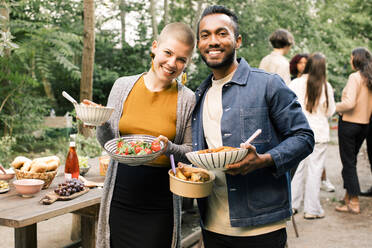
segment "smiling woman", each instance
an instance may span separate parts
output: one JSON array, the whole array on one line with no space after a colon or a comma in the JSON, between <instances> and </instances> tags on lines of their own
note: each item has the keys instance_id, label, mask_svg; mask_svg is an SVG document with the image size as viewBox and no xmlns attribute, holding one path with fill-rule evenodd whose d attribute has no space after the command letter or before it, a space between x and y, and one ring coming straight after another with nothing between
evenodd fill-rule
<instances>
[{"instance_id":1,"label":"smiling woman","mask_svg":"<svg viewBox=\"0 0 372 248\"><path fill-rule=\"evenodd\" d=\"M173 196L169 190L169 179L167 173L170 167L169 155L173 154L176 161L187 161L185 153L191 151L191 115L195 102L193 92L175 80L184 70L191 57L195 44L195 39L191 28L182 23L171 23L164 27L157 40L153 41L151 48L152 56L152 64L148 72L133 76L119 78L115 83L111 91L107 105L116 108L110 119L97 129L97 137L102 146L108 141L120 136L137 134L154 136L164 144L164 154L153 160L134 167L111 159L106 176L106 182L103 195L98 229L97 247L115 247L152 248L175 247L179 245L181 205L181 198Z\"/></svg>"}]
</instances>

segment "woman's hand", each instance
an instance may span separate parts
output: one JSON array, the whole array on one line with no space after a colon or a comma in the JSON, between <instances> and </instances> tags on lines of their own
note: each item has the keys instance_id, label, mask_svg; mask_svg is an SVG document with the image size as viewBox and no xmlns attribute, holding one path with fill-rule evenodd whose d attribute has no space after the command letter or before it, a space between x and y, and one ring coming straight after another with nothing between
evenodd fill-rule
<instances>
[{"instance_id":1,"label":"woman's hand","mask_svg":"<svg viewBox=\"0 0 372 248\"><path fill-rule=\"evenodd\" d=\"M162 141L164 144L164 151L166 151L167 150L168 142L169 141L168 138L162 135L159 135L157 138L158 141Z\"/></svg>"}]
</instances>

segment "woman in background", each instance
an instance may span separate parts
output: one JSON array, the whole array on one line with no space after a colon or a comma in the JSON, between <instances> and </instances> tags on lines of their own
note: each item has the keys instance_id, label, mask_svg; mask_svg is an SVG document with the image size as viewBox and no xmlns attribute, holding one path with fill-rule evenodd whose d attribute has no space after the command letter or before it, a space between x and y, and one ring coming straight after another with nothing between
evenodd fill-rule
<instances>
[{"instance_id":1,"label":"woman in background","mask_svg":"<svg viewBox=\"0 0 372 248\"><path fill-rule=\"evenodd\" d=\"M291 80L293 80L302 76L304 70L308 59L308 54L304 53L302 54L296 54L290 61L290 68Z\"/></svg>"},{"instance_id":2,"label":"woman in background","mask_svg":"<svg viewBox=\"0 0 372 248\"><path fill-rule=\"evenodd\" d=\"M314 132L315 142L314 151L304 160L300 163L292 180L292 205L296 212L299 208L302 200L304 197L304 219L315 219L324 217L324 211L320 203L319 195L321 180L321 175L325 165L326 153L329 140L330 140L328 119L335 111L335 104L333 90L331 86L327 81L326 76L326 60L323 54L317 53L313 53L309 58L305 68L303 76L292 81L289 86L296 94L306 116L310 126ZM305 184L305 193L304 190L304 182ZM306 170L307 175L305 180Z\"/></svg>"},{"instance_id":3,"label":"woman in background","mask_svg":"<svg viewBox=\"0 0 372 248\"><path fill-rule=\"evenodd\" d=\"M360 194L360 187L356 168L357 162L357 155L363 142L367 135L368 131L368 127L372 112L372 57L370 52L365 48L357 48L352 51L350 61L352 69L356 71L349 76L348 81L342 93L341 102L336 103L336 111L340 114L338 127L339 149L341 159L343 167L342 172L342 176L344 183L344 187L346 190L343 205L336 207L336 211L360 214L360 207L358 195Z\"/></svg>"}]
</instances>

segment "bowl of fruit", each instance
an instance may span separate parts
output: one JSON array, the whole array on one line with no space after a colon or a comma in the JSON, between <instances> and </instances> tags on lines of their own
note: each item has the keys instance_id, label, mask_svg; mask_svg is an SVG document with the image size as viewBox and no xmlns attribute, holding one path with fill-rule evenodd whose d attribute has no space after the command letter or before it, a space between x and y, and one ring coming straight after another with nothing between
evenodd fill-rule
<instances>
[{"instance_id":1,"label":"bowl of fruit","mask_svg":"<svg viewBox=\"0 0 372 248\"><path fill-rule=\"evenodd\" d=\"M163 152L165 147L163 141L158 141L156 137L148 135L126 135L119 138L116 138L109 141L103 146L109 156L113 159L117 161L128 165L135 166L147 163L155 159L160 156Z\"/></svg>"},{"instance_id":2,"label":"bowl of fruit","mask_svg":"<svg viewBox=\"0 0 372 248\"><path fill-rule=\"evenodd\" d=\"M83 176L89 171L90 167L88 164L89 157L85 156L78 156L79 166L79 173L82 177Z\"/></svg>"}]
</instances>

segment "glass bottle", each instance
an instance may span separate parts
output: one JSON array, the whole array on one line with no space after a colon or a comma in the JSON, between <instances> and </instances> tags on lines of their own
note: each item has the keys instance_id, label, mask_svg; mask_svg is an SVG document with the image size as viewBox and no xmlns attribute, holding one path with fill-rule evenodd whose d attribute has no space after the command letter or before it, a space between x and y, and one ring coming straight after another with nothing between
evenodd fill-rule
<instances>
[{"instance_id":1,"label":"glass bottle","mask_svg":"<svg viewBox=\"0 0 372 248\"><path fill-rule=\"evenodd\" d=\"M69 152L68 152L65 164L65 180L68 180L72 178L78 178L79 176L79 164L78 157L76 151L76 141L75 143L76 134L71 134L70 137Z\"/></svg>"}]
</instances>

